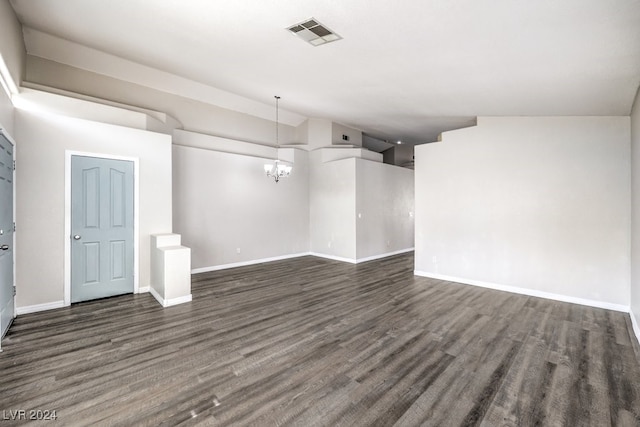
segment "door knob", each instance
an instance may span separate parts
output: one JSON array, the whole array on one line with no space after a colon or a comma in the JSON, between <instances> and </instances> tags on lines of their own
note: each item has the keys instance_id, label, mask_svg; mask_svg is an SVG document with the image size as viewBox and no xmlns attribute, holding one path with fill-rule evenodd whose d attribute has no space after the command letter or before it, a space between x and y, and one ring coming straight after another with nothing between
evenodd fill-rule
<instances>
[{"instance_id":1,"label":"door knob","mask_svg":"<svg viewBox=\"0 0 640 427\"><path fill-rule=\"evenodd\" d=\"M80 240L81 238L81 236L79 235L75 235L73 236L74 240Z\"/></svg>"},{"instance_id":2,"label":"door knob","mask_svg":"<svg viewBox=\"0 0 640 427\"><path fill-rule=\"evenodd\" d=\"M4 244L6 245L2 245L1 244L0 249L5 251L8 250L9 250L9 245Z\"/></svg>"}]
</instances>

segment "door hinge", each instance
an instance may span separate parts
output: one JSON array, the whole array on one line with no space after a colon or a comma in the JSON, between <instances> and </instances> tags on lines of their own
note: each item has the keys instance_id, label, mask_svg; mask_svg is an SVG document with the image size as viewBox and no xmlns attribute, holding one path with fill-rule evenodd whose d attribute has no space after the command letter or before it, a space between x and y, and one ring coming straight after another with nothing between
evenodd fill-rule
<instances>
[{"instance_id":1,"label":"door hinge","mask_svg":"<svg viewBox=\"0 0 640 427\"><path fill-rule=\"evenodd\" d=\"M16 224L17 223L13 222L13 230L15 233L16 229Z\"/></svg>"},{"instance_id":2,"label":"door hinge","mask_svg":"<svg viewBox=\"0 0 640 427\"><path fill-rule=\"evenodd\" d=\"M17 161L13 160L13 169L15 172L16 168L16 162Z\"/></svg>"},{"instance_id":3,"label":"door hinge","mask_svg":"<svg viewBox=\"0 0 640 427\"><path fill-rule=\"evenodd\" d=\"M15 297L17 293L16 291L16 287L14 285L13 288L13 296Z\"/></svg>"}]
</instances>

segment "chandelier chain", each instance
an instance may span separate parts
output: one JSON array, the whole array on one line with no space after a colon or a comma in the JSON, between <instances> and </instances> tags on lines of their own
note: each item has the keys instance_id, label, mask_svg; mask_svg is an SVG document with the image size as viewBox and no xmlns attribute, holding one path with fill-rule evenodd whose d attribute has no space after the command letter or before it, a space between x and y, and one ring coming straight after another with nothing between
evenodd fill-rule
<instances>
[{"instance_id":1,"label":"chandelier chain","mask_svg":"<svg viewBox=\"0 0 640 427\"><path fill-rule=\"evenodd\" d=\"M276 103L276 148L279 148L279 102L280 96L275 95Z\"/></svg>"}]
</instances>

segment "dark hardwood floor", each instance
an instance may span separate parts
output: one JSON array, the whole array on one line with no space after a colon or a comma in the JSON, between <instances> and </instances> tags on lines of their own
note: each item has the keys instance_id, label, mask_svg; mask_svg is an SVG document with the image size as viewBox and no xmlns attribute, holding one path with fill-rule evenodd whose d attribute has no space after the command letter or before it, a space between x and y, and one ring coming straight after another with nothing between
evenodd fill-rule
<instances>
[{"instance_id":1,"label":"dark hardwood floor","mask_svg":"<svg viewBox=\"0 0 640 427\"><path fill-rule=\"evenodd\" d=\"M412 276L414 257L410 254L354 265L307 257L197 275L193 277L193 302L164 309L148 294L129 295L75 305L69 308L18 317L3 344L0 360L0 427L16 423L8 418L18 410L56 411L58 425L207 425L304 426L369 425L596 426L640 426L640 365L632 347L627 314Z\"/></svg>"}]
</instances>

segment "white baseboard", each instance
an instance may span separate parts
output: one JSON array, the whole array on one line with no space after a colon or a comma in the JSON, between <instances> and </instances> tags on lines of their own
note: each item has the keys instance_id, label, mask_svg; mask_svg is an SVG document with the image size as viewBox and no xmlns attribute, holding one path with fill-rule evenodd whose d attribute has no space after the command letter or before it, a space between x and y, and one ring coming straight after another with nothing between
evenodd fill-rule
<instances>
[{"instance_id":1,"label":"white baseboard","mask_svg":"<svg viewBox=\"0 0 640 427\"><path fill-rule=\"evenodd\" d=\"M354 259L348 258L331 255L313 252L312 252L308 254L316 257L323 258L347 263L356 264L358 260Z\"/></svg>"},{"instance_id":2,"label":"white baseboard","mask_svg":"<svg viewBox=\"0 0 640 427\"><path fill-rule=\"evenodd\" d=\"M309 252L302 252L304 253L299 253L267 258L246 261L219 265L192 269L190 274L195 274L208 272L251 265L294 258L311 255L313 255Z\"/></svg>"},{"instance_id":3,"label":"white baseboard","mask_svg":"<svg viewBox=\"0 0 640 427\"><path fill-rule=\"evenodd\" d=\"M165 300L165 304L164 307L168 307L185 303L193 301L192 300L192 294L191 294L184 296Z\"/></svg>"},{"instance_id":4,"label":"white baseboard","mask_svg":"<svg viewBox=\"0 0 640 427\"><path fill-rule=\"evenodd\" d=\"M153 297L164 307L165 301L157 292L156 290L151 287L150 288L150 292Z\"/></svg>"},{"instance_id":5,"label":"white baseboard","mask_svg":"<svg viewBox=\"0 0 640 427\"><path fill-rule=\"evenodd\" d=\"M629 313L630 307L626 305L612 303L575 297L530 289L491 283L468 279L415 270L414 275L425 277L459 283L514 293L554 300L571 303Z\"/></svg>"},{"instance_id":6,"label":"white baseboard","mask_svg":"<svg viewBox=\"0 0 640 427\"><path fill-rule=\"evenodd\" d=\"M629 314L631 318L632 325L634 334L635 334L639 347L640 345L640 326L637 321L633 311L629 309Z\"/></svg>"},{"instance_id":7,"label":"white baseboard","mask_svg":"<svg viewBox=\"0 0 640 427\"><path fill-rule=\"evenodd\" d=\"M147 286L143 287L139 287L137 293L146 293L150 292L150 286Z\"/></svg>"},{"instance_id":8,"label":"white baseboard","mask_svg":"<svg viewBox=\"0 0 640 427\"><path fill-rule=\"evenodd\" d=\"M411 247L413 248L408 248L390 252L382 254L356 259L356 263L368 262L369 261L380 259L388 257L405 253L414 251L415 248Z\"/></svg>"},{"instance_id":9,"label":"white baseboard","mask_svg":"<svg viewBox=\"0 0 640 427\"><path fill-rule=\"evenodd\" d=\"M150 292L155 299L164 307L168 307L192 301L192 294L181 297L169 299L165 299L160 296L154 288L150 288Z\"/></svg>"},{"instance_id":10,"label":"white baseboard","mask_svg":"<svg viewBox=\"0 0 640 427\"><path fill-rule=\"evenodd\" d=\"M370 261L384 258L396 255L414 251L413 247L390 252L371 256L362 258L355 259L342 257L319 253L311 252L310 255L323 258L344 262L347 262L353 264L357 264Z\"/></svg>"},{"instance_id":11,"label":"white baseboard","mask_svg":"<svg viewBox=\"0 0 640 427\"><path fill-rule=\"evenodd\" d=\"M46 303L33 305L29 306L19 307L16 308L16 315L21 315L39 312L49 310L61 308L65 307L64 300L57 301L48 303Z\"/></svg>"},{"instance_id":12,"label":"white baseboard","mask_svg":"<svg viewBox=\"0 0 640 427\"><path fill-rule=\"evenodd\" d=\"M226 264L192 269L190 274L195 274L208 272L227 269L258 264L306 256L313 256L348 263L355 264L383 258L413 251L414 247L368 257L357 259L349 258L314 252L306 252L273 257Z\"/></svg>"}]
</instances>

